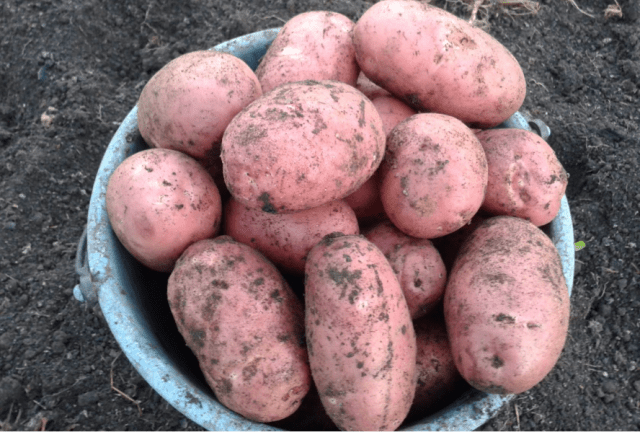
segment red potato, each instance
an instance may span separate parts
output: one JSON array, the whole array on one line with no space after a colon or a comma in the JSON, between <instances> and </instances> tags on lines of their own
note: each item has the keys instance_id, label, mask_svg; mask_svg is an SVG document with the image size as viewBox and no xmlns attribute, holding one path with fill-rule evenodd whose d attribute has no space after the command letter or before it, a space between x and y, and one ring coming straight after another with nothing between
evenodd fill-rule
<instances>
[{"instance_id":1,"label":"red potato","mask_svg":"<svg viewBox=\"0 0 640 432\"><path fill-rule=\"evenodd\" d=\"M373 103L381 117L383 124L385 135L388 135L395 126L407 118L417 113L416 111L403 102L392 96L381 96L372 100Z\"/></svg>"},{"instance_id":2,"label":"red potato","mask_svg":"<svg viewBox=\"0 0 640 432\"><path fill-rule=\"evenodd\" d=\"M450 271L457 255L463 243L480 224L490 216L480 210L479 212L474 215L470 222L454 232L445 236L439 238L433 239L433 243L440 253L447 270Z\"/></svg>"},{"instance_id":3,"label":"red potato","mask_svg":"<svg viewBox=\"0 0 640 432\"><path fill-rule=\"evenodd\" d=\"M441 301L446 283L446 269L440 254L431 242L426 239L417 239L406 235L396 228L389 222L382 222L366 232L365 237L379 248L388 260L392 267L400 284L413 320L421 317L432 311Z\"/></svg>"},{"instance_id":4,"label":"red potato","mask_svg":"<svg viewBox=\"0 0 640 432\"><path fill-rule=\"evenodd\" d=\"M413 320L417 319L431 312L441 301L445 290L447 275L444 263L439 253L432 243L426 239L412 239L410 243L404 245L390 254L390 262L399 281Z\"/></svg>"},{"instance_id":5,"label":"red potato","mask_svg":"<svg viewBox=\"0 0 640 432\"><path fill-rule=\"evenodd\" d=\"M483 149L475 135L459 120L442 114L423 113L412 116L395 127L387 138L387 149L382 168L381 199L387 215L396 227L408 235L419 238L436 238L452 233L469 222L482 204L488 179L487 163Z\"/></svg>"},{"instance_id":6,"label":"red potato","mask_svg":"<svg viewBox=\"0 0 640 432\"><path fill-rule=\"evenodd\" d=\"M394 252L406 244L411 243L411 237L405 234L396 228L391 221L384 221L370 228L363 233L366 238L377 246L387 259L389 259L392 252Z\"/></svg>"},{"instance_id":7,"label":"red potato","mask_svg":"<svg viewBox=\"0 0 640 432\"><path fill-rule=\"evenodd\" d=\"M286 22L267 51L256 71L257 76L265 93L285 83L308 80L337 80L355 87L359 72L359 67L355 59L355 52L352 40L353 21L339 13L324 11L313 11L297 15Z\"/></svg>"},{"instance_id":8,"label":"red potato","mask_svg":"<svg viewBox=\"0 0 640 432\"><path fill-rule=\"evenodd\" d=\"M365 12L355 25L353 39L356 50L356 58L363 72L368 78L417 110L447 114L475 127L487 128L496 126L509 118L523 103L526 93L526 82L521 67L511 53L501 44L487 33L471 25L452 14L427 3L413 0L387 0L378 2Z\"/></svg>"},{"instance_id":9,"label":"red potato","mask_svg":"<svg viewBox=\"0 0 640 432\"><path fill-rule=\"evenodd\" d=\"M138 103L138 127L143 138L149 146L177 150L190 155L205 165L221 190L223 188L222 167L220 159L220 146L223 133L232 118L246 106L262 95L260 84L255 74L246 63L233 55L210 50L212 51L197 51L182 55L171 61L156 73L143 88Z\"/></svg>"},{"instance_id":10,"label":"red potato","mask_svg":"<svg viewBox=\"0 0 640 432\"><path fill-rule=\"evenodd\" d=\"M559 212L561 200L568 183L568 176L550 145L534 132L518 129L493 129L480 132L476 134L485 151L489 172L489 178L485 198L481 208L494 215L508 215L527 219L537 226L541 226L551 222Z\"/></svg>"},{"instance_id":11,"label":"red potato","mask_svg":"<svg viewBox=\"0 0 640 432\"><path fill-rule=\"evenodd\" d=\"M402 291L392 269L381 251L362 236L327 236L311 250L307 259L305 291L305 322L311 372L325 410L341 430L392 430L398 428L408 413L415 391L416 343L413 327Z\"/></svg>"},{"instance_id":12,"label":"red potato","mask_svg":"<svg viewBox=\"0 0 640 432\"><path fill-rule=\"evenodd\" d=\"M246 206L272 213L289 213L309 209L347 196L359 188L377 169L384 154L385 138L380 117L371 101L353 87L337 81L303 81L283 85L266 94L237 115L225 131L222 143L222 155L225 182L233 197Z\"/></svg>"},{"instance_id":13,"label":"red potato","mask_svg":"<svg viewBox=\"0 0 640 432\"><path fill-rule=\"evenodd\" d=\"M220 144L225 129L233 117L246 106L262 95L260 84L253 71L240 59L232 55L211 50L212 51L197 51L185 54L173 60L157 72L143 88L138 104L138 125L142 136L150 146L178 150L196 158L203 158Z\"/></svg>"},{"instance_id":14,"label":"red potato","mask_svg":"<svg viewBox=\"0 0 640 432\"><path fill-rule=\"evenodd\" d=\"M171 272L176 261L188 246L196 241L216 236L220 226L222 210L220 194L213 180L203 167L190 157L177 151L164 149L148 149L128 157L116 168L109 180L106 193L106 208L114 232L126 249L140 262L151 269L162 272Z\"/></svg>"},{"instance_id":15,"label":"red potato","mask_svg":"<svg viewBox=\"0 0 640 432\"><path fill-rule=\"evenodd\" d=\"M391 94L387 91L381 87L374 83L361 72L360 71L356 84L356 88L364 94L371 100L372 100L378 97L387 96L391 96Z\"/></svg>"},{"instance_id":16,"label":"red potato","mask_svg":"<svg viewBox=\"0 0 640 432\"><path fill-rule=\"evenodd\" d=\"M380 180L379 169L373 175L354 192L346 197L344 199L353 210L358 219L368 220L384 213L384 209L381 202L379 188Z\"/></svg>"},{"instance_id":17,"label":"red potato","mask_svg":"<svg viewBox=\"0 0 640 432\"><path fill-rule=\"evenodd\" d=\"M283 419L295 412L311 386L307 352L304 347L304 317L303 306L274 266L261 254L248 246L236 242L228 236L221 236L214 239L197 242L188 248L178 261L168 280L168 301L178 329L197 358L205 378L220 403L248 419L259 422L269 422Z\"/></svg>"},{"instance_id":18,"label":"red potato","mask_svg":"<svg viewBox=\"0 0 640 432\"><path fill-rule=\"evenodd\" d=\"M475 230L463 245L451 271L445 292L444 309L447 330L456 367L468 383L482 391L501 394L525 392L540 382L551 370L559 358L567 336L570 310L569 294L563 274L560 257L552 241L538 227L523 219L507 216L498 216L487 220Z\"/></svg>"},{"instance_id":19,"label":"red potato","mask_svg":"<svg viewBox=\"0 0 640 432\"><path fill-rule=\"evenodd\" d=\"M289 214L271 214L258 209L252 209L248 208L232 198L225 206L225 219L223 232L238 241L254 248L261 252L275 264L286 271L300 274L304 273L306 257L310 249L326 235L335 232L340 232L346 235L356 235L360 233L357 219L353 211L345 201L337 200L311 209Z\"/></svg>"},{"instance_id":20,"label":"red potato","mask_svg":"<svg viewBox=\"0 0 640 432\"><path fill-rule=\"evenodd\" d=\"M417 349L417 383L415 397L407 419L420 419L452 402L460 393L465 381L456 368L448 339L444 318L441 311L435 311L430 314L414 321L414 328L416 333Z\"/></svg>"}]
</instances>

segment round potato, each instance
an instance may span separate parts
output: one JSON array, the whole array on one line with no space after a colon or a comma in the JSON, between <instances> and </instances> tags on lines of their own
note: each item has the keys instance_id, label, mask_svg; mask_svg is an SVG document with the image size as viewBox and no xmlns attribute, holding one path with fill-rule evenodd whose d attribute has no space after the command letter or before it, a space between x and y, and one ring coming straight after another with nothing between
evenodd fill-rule
<instances>
[{"instance_id":1,"label":"round potato","mask_svg":"<svg viewBox=\"0 0 640 432\"><path fill-rule=\"evenodd\" d=\"M370 229L365 233L365 237L377 246L383 253L391 265L400 284L410 312L411 318L415 320L431 312L441 301L446 283L446 268L438 251L429 240L412 238L403 233L388 221L379 224Z\"/></svg>"},{"instance_id":2,"label":"round potato","mask_svg":"<svg viewBox=\"0 0 640 432\"><path fill-rule=\"evenodd\" d=\"M246 63L233 55L210 50L212 51L195 51L178 57L167 64L152 77L143 89L138 102L138 126L142 136L149 146L177 150L192 156L205 165L221 189L223 185L220 157L220 146L223 133L232 118L246 106L262 95L260 84L255 74Z\"/></svg>"},{"instance_id":3,"label":"round potato","mask_svg":"<svg viewBox=\"0 0 640 432\"><path fill-rule=\"evenodd\" d=\"M482 391L501 394L525 392L540 382L551 370L559 358L567 336L570 308L569 296L558 252L550 239L538 227L523 219L507 216L498 216L487 220L475 230L463 245L450 274L444 296L444 311L448 334L456 367L468 383Z\"/></svg>"},{"instance_id":4,"label":"round potato","mask_svg":"<svg viewBox=\"0 0 640 432\"><path fill-rule=\"evenodd\" d=\"M396 228L391 221L383 221L366 230L363 234L370 241L376 245L388 260L390 257L392 252L396 251L404 245L411 242L411 237L405 234Z\"/></svg>"},{"instance_id":5,"label":"round potato","mask_svg":"<svg viewBox=\"0 0 640 432\"><path fill-rule=\"evenodd\" d=\"M379 189L380 187L380 180L379 169L372 176L355 191L346 197L344 199L353 210L357 218L365 222L374 218L384 213L384 209L381 202Z\"/></svg>"},{"instance_id":6,"label":"round potato","mask_svg":"<svg viewBox=\"0 0 640 432\"><path fill-rule=\"evenodd\" d=\"M391 96L391 94L387 91L371 81L364 73L360 72L356 84L356 88L372 100L378 97L385 96Z\"/></svg>"},{"instance_id":7,"label":"round potato","mask_svg":"<svg viewBox=\"0 0 640 432\"><path fill-rule=\"evenodd\" d=\"M551 222L559 212L561 200L568 183L568 176L549 144L534 132L518 129L491 129L476 134L485 151L489 173L487 189L482 208L493 215L508 215L527 219L538 227Z\"/></svg>"},{"instance_id":8,"label":"round potato","mask_svg":"<svg viewBox=\"0 0 640 432\"><path fill-rule=\"evenodd\" d=\"M180 258L169 278L167 291L169 304L178 329L197 358L205 378L220 403L251 420L259 422L269 422L283 419L296 411L311 385L307 354L304 344L304 317L303 306L274 266L259 252L226 236L221 236L214 239L202 240L189 247Z\"/></svg>"},{"instance_id":9,"label":"round potato","mask_svg":"<svg viewBox=\"0 0 640 432\"><path fill-rule=\"evenodd\" d=\"M493 127L508 119L523 103L526 93L526 82L521 68L517 61L505 47L487 33L471 25L452 14L427 3L413 0L389 0L376 3L363 14L356 24L353 37L358 63L368 78L419 111L437 112L455 117L470 125L483 128Z\"/></svg>"},{"instance_id":10,"label":"round potato","mask_svg":"<svg viewBox=\"0 0 640 432\"><path fill-rule=\"evenodd\" d=\"M381 199L386 213L395 226L408 235L420 238L433 238L440 237L455 231L470 221L483 202L488 178L487 163L483 149L473 132L456 118L440 114L422 113L411 116L393 129L387 139L387 150L382 169Z\"/></svg>"},{"instance_id":11,"label":"round potato","mask_svg":"<svg viewBox=\"0 0 640 432\"><path fill-rule=\"evenodd\" d=\"M384 156L385 138L381 119L371 101L353 87L337 81L303 81L281 85L251 104L234 118L225 132L222 143L222 156L225 182L234 198L249 208L258 208L271 213L290 213L319 206L331 201L343 198L352 193L374 174Z\"/></svg>"},{"instance_id":12,"label":"round potato","mask_svg":"<svg viewBox=\"0 0 640 432\"><path fill-rule=\"evenodd\" d=\"M311 209L289 214L271 214L258 209L252 209L248 208L232 198L227 202L224 212L224 227L223 232L238 241L254 248L261 252L269 259L280 268L289 272L304 274L306 256L310 249L326 235L335 232L340 232L346 235L359 235L359 228L356 216L348 204L343 200L337 200Z\"/></svg>"},{"instance_id":13,"label":"round potato","mask_svg":"<svg viewBox=\"0 0 640 432\"><path fill-rule=\"evenodd\" d=\"M311 372L326 411L339 428L345 430L393 430L398 428L408 413L415 391L416 345L415 335L406 302L394 273L383 254L371 242L360 236L327 236L311 250L307 258L305 292L305 320Z\"/></svg>"},{"instance_id":14,"label":"round potato","mask_svg":"<svg viewBox=\"0 0 640 432\"><path fill-rule=\"evenodd\" d=\"M112 228L124 247L140 262L151 269L162 272L171 272L176 261L188 246L196 241L216 236L220 226L222 210L220 194L210 175L192 158L178 151L163 149L148 149L128 157L115 169L109 180L106 193L106 208Z\"/></svg>"},{"instance_id":15,"label":"round potato","mask_svg":"<svg viewBox=\"0 0 640 432\"><path fill-rule=\"evenodd\" d=\"M312 11L297 15L286 22L267 51L256 71L257 76L265 93L285 83L308 80L337 80L355 87L359 73L359 67L355 59L355 52L352 40L353 21L339 13L324 11Z\"/></svg>"},{"instance_id":16,"label":"round potato","mask_svg":"<svg viewBox=\"0 0 640 432\"><path fill-rule=\"evenodd\" d=\"M388 135L394 127L407 118L418 113L403 102L392 96L381 96L372 100L373 103L381 117L383 124L385 135Z\"/></svg>"}]
</instances>

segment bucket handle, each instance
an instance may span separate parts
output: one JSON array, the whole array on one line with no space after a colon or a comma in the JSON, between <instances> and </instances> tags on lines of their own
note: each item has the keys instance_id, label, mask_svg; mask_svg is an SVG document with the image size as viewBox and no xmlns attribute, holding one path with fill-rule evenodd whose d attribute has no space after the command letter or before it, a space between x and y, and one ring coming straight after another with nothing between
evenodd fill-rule
<instances>
[{"instance_id":1,"label":"bucket handle","mask_svg":"<svg viewBox=\"0 0 640 432\"><path fill-rule=\"evenodd\" d=\"M75 264L75 271L79 278L79 283L74 287L73 292L74 296L77 300L86 304L88 308L93 308L98 302L97 293L94 286L91 275L88 262L87 243L87 229L86 225L78 243Z\"/></svg>"}]
</instances>

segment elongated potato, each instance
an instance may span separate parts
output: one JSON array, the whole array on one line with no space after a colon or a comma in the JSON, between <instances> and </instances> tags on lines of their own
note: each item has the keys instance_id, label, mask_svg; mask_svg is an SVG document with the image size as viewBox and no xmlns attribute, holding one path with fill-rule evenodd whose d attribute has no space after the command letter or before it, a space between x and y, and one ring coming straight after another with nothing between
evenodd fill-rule
<instances>
[{"instance_id":1,"label":"elongated potato","mask_svg":"<svg viewBox=\"0 0 640 432\"><path fill-rule=\"evenodd\" d=\"M197 242L188 248L178 261L168 281L168 301L178 329L197 358L206 380L222 404L251 420L265 422L280 420L295 412L311 385L307 353L304 346L304 318L302 305L275 267L261 254L250 247L234 241L230 236L221 236L215 239Z\"/></svg>"},{"instance_id":2,"label":"elongated potato","mask_svg":"<svg viewBox=\"0 0 640 432\"><path fill-rule=\"evenodd\" d=\"M256 71L257 76L265 93L285 83L308 80L337 80L355 87L360 70L355 58L355 52L352 40L352 32L354 24L347 16L335 12L323 11L310 11L295 16L286 22L267 51Z\"/></svg>"},{"instance_id":3,"label":"elongated potato","mask_svg":"<svg viewBox=\"0 0 640 432\"><path fill-rule=\"evenodd\" d=\"M410 0L387 0L378 2L366 11L355 25L353 37L358 64L369 79L418 110L447 114L475 127L487 128L495 126L508 119L523 103L526 93L526 82L521 68L514 56L500 43L483 30L474 27L452 14L425 2Z\"/></svg>"},{"instance_id":4,"label":"elongated potato","mask_svg":"<svg viewBox=\"0 0 640 432\"><path fill-rule=\"evenodd\" d=\"M225 182L234 198L248 207L272 213L289 213L309 209L349 195L371 177L380 164L384 154L385 138L381 119L371 101L353 87L338 81L303 81L281 85L250 105L233 119L225 132L222 142L222 157Z\"/></svg>"},{"instance_id":5,"label":"elongated potato","mask_svg":"<svg viewBox=\"0 0 640 432\"><path fill-rule=\"evenodd\" d=\"M305 293L305 321L311 371L325 409L337 426L344 430L390 430L398 428L408 413L415 391L416 343L413 327L402 291L392 269L381 251L362 236L327 236L311 250L307 259Z\"/></svg>"},{"instance_id":6,"label":"elongated potato","mask_svg":"<svg viewBox=\"0 0 640 432\"><path fill-rule=\"evenodd\" d=\"M468 383L484 392L504 394L524 392L540 382L551 370L559 358L567 336L570 307L568 292L559 255L553 243L538 227L523 219L507 216L489 218L473 232L463 245L451 271L445 292L444 303L445 318L452 351L457 368Z\"/></svg>"}]
</instances>

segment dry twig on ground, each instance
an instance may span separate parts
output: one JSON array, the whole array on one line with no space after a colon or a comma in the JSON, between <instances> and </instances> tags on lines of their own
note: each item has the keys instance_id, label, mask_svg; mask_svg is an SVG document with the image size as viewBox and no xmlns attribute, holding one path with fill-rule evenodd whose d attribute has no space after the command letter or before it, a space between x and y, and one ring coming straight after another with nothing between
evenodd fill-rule
<instances>
[{"instance_id":1,"label":"dry twig on ground","mask_svg":"<svg viewBox=\"0 0 640 432\"><path fill-rule=\"evenodd\" d=\"M575 0L564 0L566 1L574 6L577 10L583 14L592 18L596 18L594 16L584 11L576 4Z\"/></svg>"},{"instance_id":2,"label":"dry twig on ground","mask_svg":"<svg viewBox=\"0 0 640 432\"><path fill-rule=\"evenodd\" d=\"M604 12L604 16L606 20L612 17L621 17L623 16L621 7L620 6L617 0L614 0L616 4L612 4L608 5Z\"/></svg>"}]
</instances>

